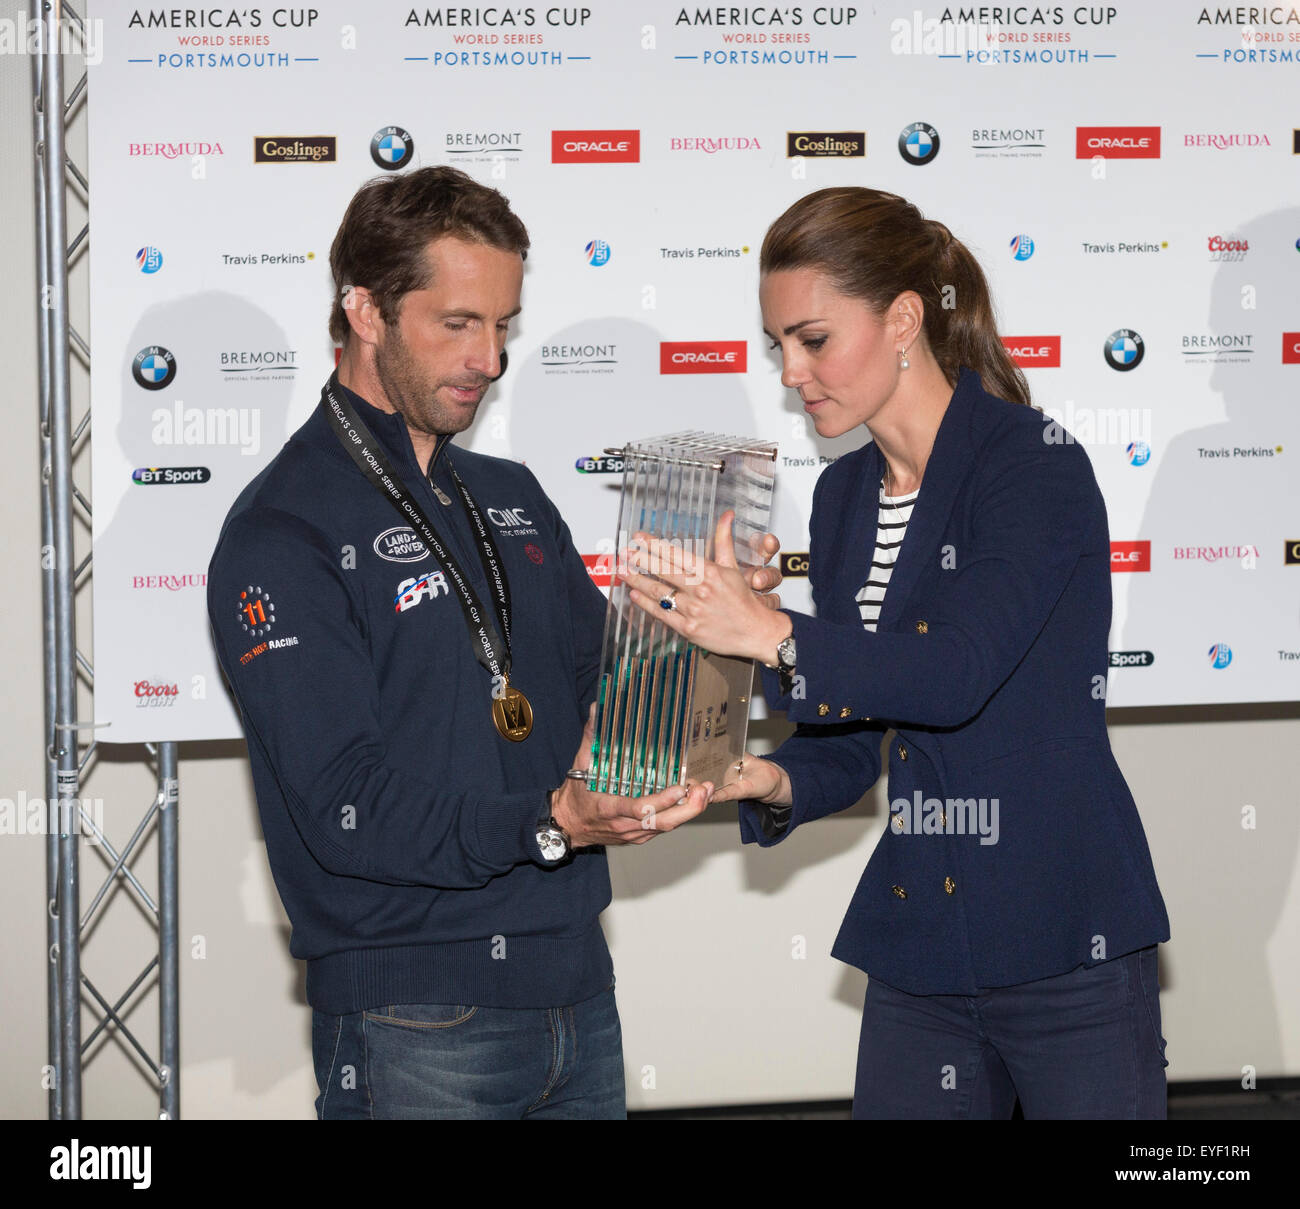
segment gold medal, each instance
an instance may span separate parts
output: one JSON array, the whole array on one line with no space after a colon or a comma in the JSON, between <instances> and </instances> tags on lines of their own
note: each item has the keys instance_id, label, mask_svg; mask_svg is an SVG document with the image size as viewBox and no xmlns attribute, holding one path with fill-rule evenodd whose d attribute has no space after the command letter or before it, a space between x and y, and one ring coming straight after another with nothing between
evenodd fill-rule
<instances>
[{"instance_id":1,"label":"gold medal","mask_svg":"<svg viewBox=\"0 0 1300 1209\"><path fill-rule=\"evenodd\" d=\"M506 739L513 742L521 742L527 738L531 732L533 724L533 713L530 703L524 694L507 683L502 696L494 697L492 707L493 721L499 733Z\"/></svg>"}]
</instances>

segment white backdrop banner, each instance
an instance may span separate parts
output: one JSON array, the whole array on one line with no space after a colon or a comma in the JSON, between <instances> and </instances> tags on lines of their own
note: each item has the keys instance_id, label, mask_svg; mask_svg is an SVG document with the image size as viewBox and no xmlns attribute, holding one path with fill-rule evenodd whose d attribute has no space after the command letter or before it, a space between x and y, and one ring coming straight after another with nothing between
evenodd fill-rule
<instances>
[{"instance_id":1,"label":"white backdrop banner","mask_svg":"<svg viewBox=\"0 0 1300 1209\"><path fill-rule=\"evenodd\" d=\"M531 231L523 310L510 341L511 368L462 442L532 467L593 561L616 524L618 466L601 452L628 439L694 426L780 442L774 526L788 555L787 603L806 609L807 515L819 470L869 435L816 439L760 330L756 256L766 226L797 197L828 184L866 184L904 194L970 244L990 276L1005 341L1026 370L1036 402L1087 447L1109 507L1115 604L1108 702L1117 706L1296 700L1300 674L1300 416L1300 136L1294 98L1300 71L1300 14L1293 5L1225 6L1130 0L1104 5L686 5L645 0L593 0L577 5L427 6L376 0L289 5L154 7L104 0L91 5L103 59L90 69L96 714L101 741L216 739L241 735L208 639L204 571L231 501L308 415L330 370L328 248L350 195L369 176L447 162L504 191ZM680 348L717 356L683 361Z\"/></svg>"}]
</instances>

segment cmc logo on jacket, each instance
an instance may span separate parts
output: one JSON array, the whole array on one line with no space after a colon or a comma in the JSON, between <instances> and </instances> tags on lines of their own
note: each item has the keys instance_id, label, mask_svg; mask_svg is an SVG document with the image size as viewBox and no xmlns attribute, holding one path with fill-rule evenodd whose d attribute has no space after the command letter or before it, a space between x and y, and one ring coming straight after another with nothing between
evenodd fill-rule
<instances>
[{"instance_id":1,"label":"cmc logo on jacket","mask_svg":"<svg viewBox=\"0 0 1300 1209\"><path fill-rule=\"evenodd\" d=\"M640 130L553 130L552 135L552 163L634 163L640 160Z\"/></svg>"},{"instance_id":2,"label":"cmc logo on jacket","mask_svg":"<svg viewBox=\"0 0 1300 1209\"><path fill-rule=\"evenodd\" d=\"M1084 159L1099 156L1110 158L1161 158L1161 126L1081 126L1076 128L1076 158Z\"/></svg>"},{"instance_id":3,"label":"cmc logo on jacket","mask_svg":"<svg viewBox=\"0 0 1300 1209\"><path fill-rule=\"evenodd\" d=\"M1150 552L1151 542L1147 540L1135 540L1133 541L1112 541L1110 558L1111 572L1150 572Z\"/></svg>"},{"instance_id":4,"label":"cmc logo on jacket","mask_svg":"<svg viewBox=\"0 0 1300 1209\"><path fill-rule=\"evenodd\" d=\"M703 373L734 373L747 372L747 341L696 341L692 342L660 342L660 374Z\"/></svg>"}]
</instances>

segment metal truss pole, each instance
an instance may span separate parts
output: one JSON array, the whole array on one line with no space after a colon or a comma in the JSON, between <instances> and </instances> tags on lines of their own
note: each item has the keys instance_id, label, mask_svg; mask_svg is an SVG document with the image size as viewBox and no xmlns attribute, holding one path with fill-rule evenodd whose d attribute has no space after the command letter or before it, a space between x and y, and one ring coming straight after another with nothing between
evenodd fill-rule
<instances>
[{"instance_id":1,"label":"metal truss pole","mask_svg":"<svg viewBox=\"0 0 1300 1209\"><path fill-rule=\"evenodd\" d=\"M46 741L46 792L51 824L46 845L48 972L49 1117L70 1120L81 1118L83 1056L102 1030L129 1044L156 1081L162 1119L179 1116L178 803L178 744L145 744L158 777L155 797L126 845L118 852L82 800L82 776L96 752L93 739L82 749L78 713L78 668L93 685L93 667L76 646L76 594L92 555L77 563L74 542L74 503L90 518L90 504L73 479L74 448L90 422L89 412L74 429L71 416L70 349L73 341L88 363L89 347L71 324L68 266L89 233L89 222L69 245L66 188L71 177L88 193L88 181L66 154L66 116L86 89L86 75L65 98L62 55L68 48L69 20L85 38L84 22L66 2L49 0L41 6L41 49L33 58L37 255L43 619ZM81 968L81 939L102 901L107 911L119 879L133 890L157 923L159 950L111 1005ZM159 1062L153 1060L126 1023L132 998L156 970L159 994ZM83 918L80 903L79 835L88 829L112 865ZM156 903L129 867L129 859L156 819L159 885ZM83 1042L81 998L83 988L101 1009L97 1025Z\"/></svg>"}]
</instances>

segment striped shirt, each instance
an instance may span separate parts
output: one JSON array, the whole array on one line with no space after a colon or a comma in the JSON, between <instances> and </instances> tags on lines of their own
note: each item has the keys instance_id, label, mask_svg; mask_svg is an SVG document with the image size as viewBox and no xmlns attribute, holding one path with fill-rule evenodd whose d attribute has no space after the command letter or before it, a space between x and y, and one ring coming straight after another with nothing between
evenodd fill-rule
<instances>
[{"instance_id":1,"label":"striped shirt","mask_svg":"<svg viewBox=\"0 0 1300 1209\"><path fill-rule=\"evenodd\" d=\"M894 564L897 560L919 490L904 496L891 497L886 495L882 479L879 497L878 525L875 549L868 579L856 595L863 624L867 630L875 632L887 586L891 577Z\"/></svg>"}]
</instances>

